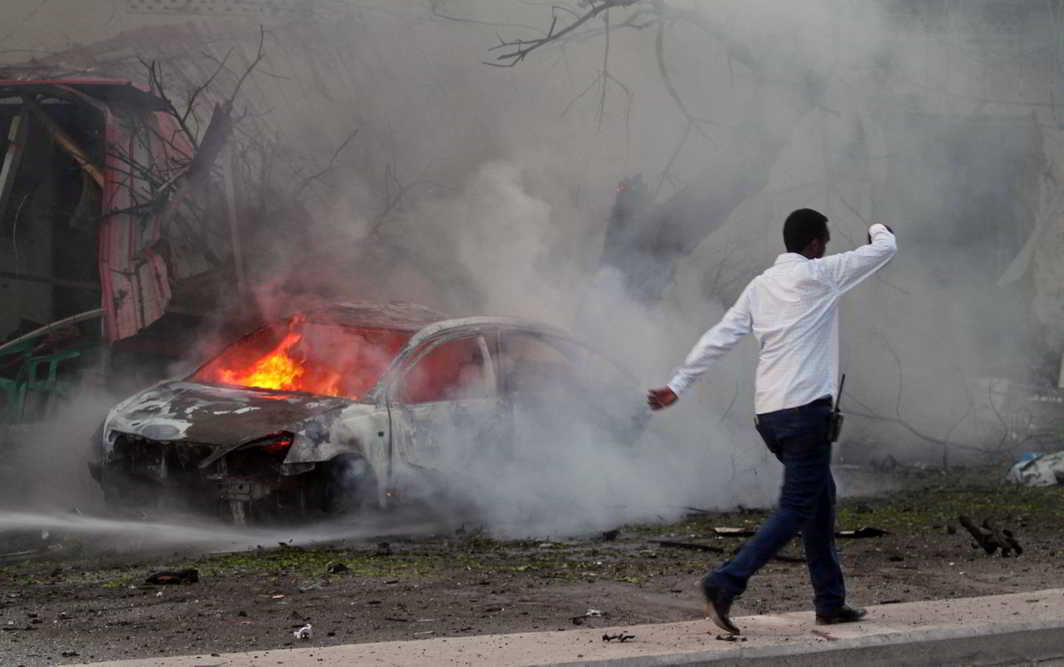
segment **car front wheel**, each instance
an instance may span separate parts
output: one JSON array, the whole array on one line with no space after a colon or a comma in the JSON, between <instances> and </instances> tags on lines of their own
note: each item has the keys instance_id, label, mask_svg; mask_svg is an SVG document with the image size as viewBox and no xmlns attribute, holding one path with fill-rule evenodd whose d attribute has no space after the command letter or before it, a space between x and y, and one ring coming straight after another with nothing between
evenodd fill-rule
<instances>
[{"instance_id":1,"label":"car front wheel","mask_svg":"<svg viewBox=\"0 0 1064 667\"><path fill-rule=\"evenodd\" d=\"M339 456L324 465L325 488L324 499L324 510L330 514L348 514L370 509L377 503L378 495L377 480L372 468L364 458L353 456Z\"/></svg>"}]
</instances>

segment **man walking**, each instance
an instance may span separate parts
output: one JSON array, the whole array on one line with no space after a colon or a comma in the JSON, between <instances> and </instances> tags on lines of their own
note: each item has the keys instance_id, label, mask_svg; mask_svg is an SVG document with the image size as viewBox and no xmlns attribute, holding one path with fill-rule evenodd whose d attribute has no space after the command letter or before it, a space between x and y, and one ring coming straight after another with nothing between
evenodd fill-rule
<instances>
[{"instance_id":1,"label":"man walking","mask_svg":"<svg viewBox=\"0 0 1064 667\"><path fill-rule=\"evenodd\" d=\"M782 231L787 252L778 256L775 264L753 279L718 323L703 335L666 387L650 390L647 403L656 411L676 403L681 393L747 334L752 332L761 345L755 383L755 426L768 447L785 467L778 507L734 558L703 577L702 586L708 614L719 627L735 635L741 632L728 617L733 599L745 591L749 579L800 531L813 588L817 624L853 622L865 616L865 610L846 606L843 576L834 543L835 485L830 469L832 408L838 374L838 304L840 297L888 262L896 252L896 239L890 227L876 223L868 229L868 244L855 250L823 257L830 238L825 215L811 209L799 209L788 215Z\"/></svg>"}]
</instances>

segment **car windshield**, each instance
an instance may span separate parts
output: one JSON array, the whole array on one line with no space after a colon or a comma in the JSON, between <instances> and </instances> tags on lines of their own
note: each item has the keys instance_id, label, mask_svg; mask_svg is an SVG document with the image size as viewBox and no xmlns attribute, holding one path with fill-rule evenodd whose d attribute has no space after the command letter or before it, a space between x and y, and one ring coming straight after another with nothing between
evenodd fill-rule
<instances>
[{"instance_id":1,"label":"car windshield","mask_svg":"<svg viewBox=\"0 0 1064 667\"><path fill-rule=\"evenodd\" d=\"M235 342L193 374L190 380L262 389L302 392L349 398L357 400L366 395L376 384L394 357L411 336L411 332L389 329L360 328L307 322L297 316L286 323L261 329Z\"/></svg>"}]
</instances>

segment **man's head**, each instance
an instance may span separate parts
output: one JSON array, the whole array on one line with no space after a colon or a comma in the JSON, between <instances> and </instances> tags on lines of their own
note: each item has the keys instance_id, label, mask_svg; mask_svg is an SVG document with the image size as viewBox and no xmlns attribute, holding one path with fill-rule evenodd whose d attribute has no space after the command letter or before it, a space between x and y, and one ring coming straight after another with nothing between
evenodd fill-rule
<instances>
[{"instance_id":1,"label":"man's head","mask_svg":"<svg viewBox=\"0 0 1064 667\"><path fill-rule=\"evenodd\" d=\"M804 208L793 211L786 219L783 230L783 235L786 248L788 252L797 253L811 259L823 257L830 235L827 226L827 217L814 209Z\"/></svg>"}]
</instances>

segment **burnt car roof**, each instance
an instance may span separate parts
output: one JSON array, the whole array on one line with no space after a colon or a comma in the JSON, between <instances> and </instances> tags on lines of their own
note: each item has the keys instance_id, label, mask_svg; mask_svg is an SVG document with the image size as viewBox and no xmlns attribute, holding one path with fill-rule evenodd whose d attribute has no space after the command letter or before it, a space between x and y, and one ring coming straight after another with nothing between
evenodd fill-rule
<instances>
[{"instance_id":1,"label":"burnt car roof","mask_svg":"<svg viewBox=\"0 0 1064 667\"><path fill-rule=\"evenodd\" d=\"M417 331L430 324L447 319L446 315L427 307L416 304L397 302L383 304L366 302L349 302L331 304L310 309L304 312L307 321L322 324L332 324L344 326L377 328L410 331Z\"/></svg>"}]
</instances>

